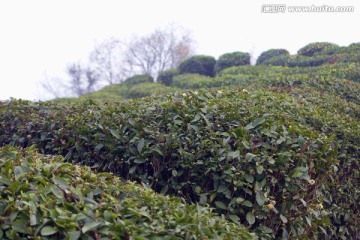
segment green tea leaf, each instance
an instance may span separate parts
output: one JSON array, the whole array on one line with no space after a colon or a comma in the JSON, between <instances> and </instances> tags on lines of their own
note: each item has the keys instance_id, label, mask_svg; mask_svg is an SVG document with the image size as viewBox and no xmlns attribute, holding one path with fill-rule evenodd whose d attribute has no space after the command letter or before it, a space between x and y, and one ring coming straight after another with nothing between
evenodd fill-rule
<instances>
[{"instance_id":1,"label":"green tea leaf","mask_svg":"<svg viewBox=\"0 0 360 240\"><path fill-rule=\"evenodd\" d=\"M57 198L62 199L64 198L64 194L63 193L56 185L52 185L51 187L51 191Z\"/></svg>"},{"instance_id":2,"label":"green tea leaf","mask_svg":"<svg viewBox=\"0 0 360 240\"><path fill-rule=\"evenodd\" d=\"M85 224L82 228L82 232L85 233L89 231L92 231L98 228L101 224L101 222L93 222Z\"/></svg>"},{"instance_id":3,"label":"green tea leaf","mask_svg":"<svg viewBox=\"0 0 360 240\"><path fill-rule=\"evenodd\" d=\"M23 219L19 219L15 220L12 224L12 228L17 232L25 234L30 234L30 232L27 226L28 224L27 220Z\"/></svg>"},{"instance_id":4,"label":"green tea leaf","mask_svg":"<svg viewBox=\"0 0 360 240\"><path fill-rule=\"evenodd\" d=\"M67 180L63 179L65 178L57 177L57 176L53 178L53 182L58 185L61 189L65 190L69 188L69 184L68 184Z\"/></svg>"},{"instance_id":5,"label":"green tea leaf","mask_svg":"<svg viewBox=\"0 0 360 240\"><path fill-rule=\"evenodd\" d=\"M249 174L245 174L245 176L244 176L246 181L249 181L247 182L252 183L254 180L254 176Z\"/></svg>"},{"instance_id":6,"label":"green tea leaf","mask_svg":"<svg viewBox=\"0 0 360 240\"><path fill-rule=\"evenodd\" d=\"M237 215L231 214L230 213L229 217L233 222L237 223L241 220L240 219Z\"/></svg>"},{"instance_id":7,"label":"green tea leaf","mask_svg":"<svg viewBox=\"0 0 360 240\"><path fill-rule=\"evenodd\" d=\"M257 191L256 194L256 199L257 203L261 206L263 206L266 200L265 199L264 193L261 191Z\"/></svg>"},{"instance_id":8,"label":"green tea leaf","mask_svg":"<svg viewBox=\"0 0 360 240\"><path fill-rule=\"evenodd\" d=\"M281 219L283 223L287 223L288 221L286 217L281 214L280 215L280 219Z\"/></svg>"},{"instance_id":9,"label":"green tea leaf","mask_svg":"<svg viewBox=\"0 0 360 240\"><path fill-rule=\"evenodd\" d=\"M120 140L121 138L117 130L113 129L110 129L110 133L117 139Z\"/></svg>"},{"instance_id":10,"label":"green tea leaf","mask_svg":"<svg viewBox=\"0 0 360 240\"><path fill-rule=\"evenodd\" d=\"M219 208L226 210L229 208L222 202L220 201L215 201L215 205Z\"/></svg>"},{"instance_id":11,"label":"green tea leaf","mask_svg":"<svg viewBox=\"0 0 360 240\"><path fill-rule=\"evenodd\" d=\"M143 138L141 139L140 140L137 145L137 149L139 153L142 153L142 150L144 146L144 139Z\"/></svg>"},{"instance_id":12,"label":"green tea leaf","mask_svg":"<svg viewBox=\"0 0 360 240\"><path fill-rule=\"evenodd\" d=\"M248 207L252 207L253 205L250 201L246 200L243 202L242 201L242 205Z\"/></svg>"},{"instance_id":13,"label":"green tea leaf","mask_svg":"<svg viewBox=\"0 0 360 240\"><path fill-rule=\"evenodd\" d=\"M42 228L41 231L41 235L44 236L48 236L56 233L57 231L57 229L53 227L49 226L46 226Z\"/></svg>"},{"instance_id":14,"label":"green tea leaf","mask_svg":"<svg viewBox=\"0 0 360 240\"><path fill-rule=\"evenodd\" d=\"M249 224L252 225L255 223L255 218L252 212L251 211L246 214L246 219Z\"/></svg>"},{"instance_id":15,"label":"green tea leaf","mask_svg":"<svg viewBox=\"0 0 360 240\"><path fill-rule=\"evenodd\" d=\"M258 174L262 174L264 170L264 167L262 165L258 165L256 168Z\"/></svg>"},{"instance_id":16,"label":"green tea leaf","mask_svg":"<svg viewBox=\"0 0 360 240\"><path fill-rule=\"evenodd\" d=\"M68 232L68 239L71 240L78 240L80 238L81 234L81 232L79 231L70 231L72 232Z\"/></svg>"}]
</instances>

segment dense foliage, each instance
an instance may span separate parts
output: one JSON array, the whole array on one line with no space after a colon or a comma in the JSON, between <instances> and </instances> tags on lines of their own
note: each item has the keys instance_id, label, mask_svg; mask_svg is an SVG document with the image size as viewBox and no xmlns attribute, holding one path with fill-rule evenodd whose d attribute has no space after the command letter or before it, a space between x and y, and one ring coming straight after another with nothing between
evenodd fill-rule
<instances>
[{"instance_id":1,"label":"dense foliage","mask_svg":"<svg viewBox=\"0 0 360 240\"><path fill-rule=\"evenodd\" d=\"M359 181L359 120L356 106L348 107L344 101L312 91L299 89L291 93L246 89L239 89L204 92L186 92L157 99L153 98L129 102L125 104L101 106L85 104L74 106L61 106L13 101L2 105L1 143L25 147L34 144L44 153L63 154L67 161L74 161L91 166L101 171L110 171L121 177L146 183L159 192L181 196L189 202L197 202L215 207L216 211L237 222L248 225L259 235L288 236L299 238L322 236L326 237L337 236L339 230L344 237L355 236L357 230L359 205L358 185L353 185L352 181Z\"/></svg>"},{"instance_id":2,"label":"dense foliage","mask_svg":"<svg viewBox=\"0 0 360 240\"><path fill-rule=\"evenodd\" d=\"M288 56L291 54L285 49L271 49L261 53L259 57L257 58L256 65L264 64L274 58L277 58L281 56L283 58Z\"/></svg>"},{"instance_id":3,"label":"dense foliage","mask_svg":"<svg viewBox=\"0 0 360 240\"><path fill-rule=\"evenodd\" d=\"M298 50L298 54L300 55L307 56L312 56L322 51L334 48L334 49L340 47L337 45L332 43L324 42L314 42L316 43L311 43Z\"/></svg>"},{"instance_id":4,"label":"dense foliage","mask_svg":"<svg viewBox=\"0 0 360 240\"><path fill-rule=\"evenodd\" d=\"M261 239L357 239L360 235L358 227L360 223L360 70L358 44L342 47L334 46L317 50L316 44L310 44L308 52L315 51L313 56L281 54L267 59L257 66L235 66L224 69L217 75L212 77L196 74L173 74L171 87L149 82L136 85L120 84L96 93L102 98L107 92L111 98L118 94L122 99L113 103L83 99L80 104L63 104L34 102L15 100L0 103L0 145L11 145L25 148L34 145L41 153L62 155L66 161L90 166L100 172L111 172L125 180L137 181L163 194L180 196L189 203L213 207L217 213L237 224L245 225ZM148 96L152 97L132 100L123 100L123 98Z\"/></svg>"},{"instance_id":5,"label":"dense foliage","mask_svg":"<svg viewBox=\"0 0 360 240\"><path fill-rule=\"evenodd\" d=\"M173 85L172 84L174 76L178 75L179 73L178 69L171 69L169 70L168 70L160 72L158 77L157 80L158 83L161 83L167 86Z\"/></svg>"},{"instance_id":6,"label":"dense foliage","mask_svg":"<svg viewBox=\"0 0 360 240\"><path fill-rule=\"evenodd\" d=\"M144 83L154 82L154 80L150 75L146 75L147 74L143 75L135 75L125 80L124 83L128 85L135 85L139 84Z\"/></svg>"},{"instance_id":7,"label":"dense foliage","mask_svg":"<svg viewBox=\"0 0 360 240\"><path fill-rule=\"evenodd\" d=\"M185 89L197 89L201 88L208 87L208 88L214 86L214 79L210 77L197 74L180 74L182 75L175 76L173 80L173 86L178 88Z\"/></svg>"},{"instance_id":8,"label":"dense foliage","mask_svg":"<svg viewBox=\"0 0 360 240\"><path fill-rule=\"evenodd\" d=\"M184 204L179 198L164 196L130 182L124 182L109 173L96 173L88 167L82 167L63 162L62 157L38 155L32 148L26 151L10 147L0 148L0 213L1 217L0 226L0 239L104 239L237 239L254 239L246 230L233 223L228 222L212 213L210 209L195 205Z\"/></svg>"},{"instance_id":9,"label":"dense foliage","mask_svg":"<svg viewBox=\"0 0 360 240\"><path fill-rule=\"evenodd\" d=\"M206 56L200 55L198 56L194 56L182 62L179 67L179 73L182 74L190 73L191 74L198 74L207 76L212 77L215 75L215 66L216 62L215 58L211 56Z\"/></svg>"},{"instance_id":10,"label":"dense foliage","mask_svg":"<svg viewBox=\"0 0 360 240\"><path fill-rule=\"evenodd\" d=\"M239 52L234 52L232 53L227 53L220 56L215 65L215 72L218 73L222 71L223 69L235 66L250 65L250 55L249 53Z\"/></svg>"}]
</instances>

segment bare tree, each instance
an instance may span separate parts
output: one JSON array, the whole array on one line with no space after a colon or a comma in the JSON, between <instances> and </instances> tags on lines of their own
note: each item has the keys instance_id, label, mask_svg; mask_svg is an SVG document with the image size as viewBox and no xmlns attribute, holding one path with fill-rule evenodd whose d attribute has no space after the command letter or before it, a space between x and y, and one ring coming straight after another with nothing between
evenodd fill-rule
<instances>
[{"instance_id":1,"label":"bare tree","mask_svg":"<svg viewBox=\"0 0 360 240\"><path fill-rule=\"evenodd\" d=\"M98 75L89 68L86 68L82 67L80 63L74 63L70 65L69 65L67 69L67 72L70 77L70 87L69 85L70 90L78 96L88 93L94 90L95 87L98 81Z\"/></svg>"},{"instance_id":2,"label":"bare tree","mask_svg":"<svg viewBox=\"0 0 360 240\"><path fill-rule=\"evenodd\" d=\"M130 41L121 41L115 38L111 38L95 46L94 50L90 53L89 62L86 66L76 63L68 65L66 73L70 76L70 80L64 80L52 78L46 78L42 85L45 90L56 97L61 97L68 96L72 93L77 96L94 91L103 85L120 83L130 76L137 74L148 74L156 79L159 72L169 69L178 67L183 60L194 54L194 42L189 31L177 25L173 24L165 28L157 29L149 35L133 37Z\"/></svg>"},{"instance_id":3,"label":"bare tree","mask_svg":"<svg viewBox=\"0 0 360 240\"><path fill-rule=\"evenodd\" d=\"M92 92L98 89L99 85L99 77L97 73L88 67L84 67L79 63L72 63L67 66L66 72L70 78L66 79L57 77L49 77L45 74L40 86L44 91L39 98L51 99L52 98L70 97L79 96L88 93Z\"/></svg>"},{"instance_id":4,"label":"bare tree","mask_svg":"<svg viewBox=\"0 0 360 240\"><path fill-rule=\"evenodd\" d=\"M109 84L113 84L122 82L126 78L131 74L125 67L123 64L123 58L122 60L123 52L123 44L118 40L114 38L111 38L97 45L90 55L90 65L92 69L96 72L101 80L106 82Z\"/></svg>"},{"instance_id":5,"label":"bare tree","mask_svg":"<svg viewBox=\"0 0 360 240\"><path fill-rule=\"evenodd\" d=\"M44 78L40 83L40 89L43 89L43 91L41 91L45 93L38 93L39 97L39 99L45 98L46 99L55 97L56 98L60 98L66 96L65 89L67 89L66 84L65 86L62 80L62 79L54 77L50 77L46 74L45 73Z\"/></svg>"},{"instance_id":6,"label":"bare tree","mask_svg":"<svg viewBox=\"0 0 360 240\"><path fill-rule=\"evenodd\" d=\"M126 44L126 48L124 60L129 70L133 73L148 74L154 77L158 76L158 73L167 69L175 68L185 59L193 55L194 51L194 41L188 31L176 25L171 25L163 29L158 29L153 33L147 36L141 37L135 37Z\"/></svg>"}]
</instances>

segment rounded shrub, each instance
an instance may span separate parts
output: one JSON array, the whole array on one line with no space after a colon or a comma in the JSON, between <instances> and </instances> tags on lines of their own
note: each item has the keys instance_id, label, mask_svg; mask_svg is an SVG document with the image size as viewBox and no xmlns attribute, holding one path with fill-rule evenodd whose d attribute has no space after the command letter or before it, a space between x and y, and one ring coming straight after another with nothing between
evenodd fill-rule
<instances>
[{"instance_id":1,"label":"rounded shrub","mask_svg":"<svg viewBox=\"0 0 360 240\"><path fill-rule=\"evenodd\" d=\"M145 74L143 75L135 75L126 79L124 82L125 84L132 85L136 85L142 83L154 82L153 76L152 78L150 75Z\"/></svg>"},{"instance_id":2,"label":"rounded shrub","mask_svg":"<svg viewBox=\"0 0 360 240\"><path fill-rule=\"evenodd\" d=\"M261 54L258 58L256 62L256 65L258 65L262 64L269 59L283 55L288 56L291 54L285 49L271 49L261 53Z\"/></svg>"},{"instance_id":3,"label":"rounded shrub","mask_svg":"<svg viewBox=\"0 0 360 240\"><path fill-rule=\"evenodd\" d=\"M174 76L178 75L179 73L178 69L169 69L171 70L166 70L159 73L157 80L157 82L167 86L173 85L172 84Z\"/></svg>"},{"instance_id":4,"label":"rounded shrub","mask_svg":"<svg viewBox=\"0 0 360 240\"><path fill-rule=\"evenodd\" d=\"M210 77L197 74L184 74L176 76L175 75L173 82L173 86L176 87L184 89L196 89L206 87L211 88L209 87L213 87L216 83L213 78L210 78Z\"/></svg>"},{"instance_id":5,"label":"rounded shrub","mask_svg":"<svg viewBox=\"0 0 360 240\"><path fill-rule=\"evenodd\" d=\"M353 43L348 46L347 49L353 53L360 53L360 42L356 43Z\"/></svg>"},{"instance_id":6,"label":"rounded shrub","mask_svg":"<svg viewBox=\"0 0 360 240\"><path fill-rule=\"evenodd\" d=\"M250 55L249 53L239 52L235 52L231 53L227 53L220 56L215 65L215 72L218 73L222 71L223 69L235 66L249 65L250 63Z\"/></svg>"},{"instance_id":7,"label":"rounded shrub","mask_svg":"<svg viewBox=\"0 0 360 240\"><path fill-rule=\"evenodd\" d=\"M215 74L215 67L216 61L214 57L210 56L198 55L199 56L194 56L182 62L179 67L179 73L182 74L188 73L193 74L198 74L213 77Z\"/></svg>"},{"instance_id":8,"label":"rounded shrub","mask_svg":"<svg viewBox=\"0 0 360 240\"><path fill-rule=\"evenodd\" d=\"M169 88L159 83L142 83L133 86L130 88L127 97L130 98L138 98L145 97L157 94L163 94L169 91Z\"/></svg>"},{"instance_id":9,"label":"rounded shrub","mask_svg":"<svg viewBox=\"0 0 360 240\"><path fill-rule=\"evenodd\" d=\"M289 58L287 65L290 67L312 67L319 66L325 64L330 63L333 58L329 55L321 55L309 57L300 55L299 55Z\"/></svg>"},{"instance_id":10,"label":"rounded shrub","mask_svg":"<svg viewBox=\"0 0 360 240\"><path fill-rule=\"evenodd\" d=\"M288 64L288 62L291 57L291 56L287 54L284 54L277 56L267 59L261 63L261 65L274 66L287 66Z\"/></svg>"},{"instance_id":11,"label":"rounded shrub","mask_svg":"<svg viewBox=\"0 0 360 240\"><path fill-rule=\"evenodd\" d=\"M307 56L312 56L321 52L332 48L338 48L340 47L336 44L331 43L327 42L314 42L316 43L311 43L298 50L298 54L300 55Z\"/></svg>"}]
</instances>

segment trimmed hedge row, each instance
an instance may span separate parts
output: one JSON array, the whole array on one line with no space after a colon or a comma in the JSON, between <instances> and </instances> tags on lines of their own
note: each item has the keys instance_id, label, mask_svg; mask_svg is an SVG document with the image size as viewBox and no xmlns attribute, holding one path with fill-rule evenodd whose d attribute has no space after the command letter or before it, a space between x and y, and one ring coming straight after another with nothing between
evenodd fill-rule
<instances>
[{"instance_id":1,"label":"trimmed hedge row","mask_svg":"<svg viewBox=\"0 0 360 240\"><path fill-rule=\"evenodd\" d=\"M293 68L277 66L265 66L261 65L257 66L250 66L234 67L224 70L221 75L216 78L213 86L232 85L263 87L271 86L274 87L291 87L295 86L306 87L306 86L314 88L319 91L325 93L330 93L357 104L360 104L360 86L359 82L360 78L360 64L350 63L338 63L336 64L319 66L317 67L307 68L295 67Z\"/></svg>"},{"instance_id":2,"label":"trimmed hedge row","mask_svg":"<svg viewBox=\"0 0 360 240\"><path fill-rule=\"evenodd\" d=\"M101 171L111 171L124 178L149 184L155 191L181 196L189 202L197 202L215 207L217 212L236 222L251 226L252 231L263 237L316 238L352 238L358 234L359 212L358 186L350 183L359 180L359 139L360 131L355 109L345 109L346 104L339 99L339 107L321 100L321 96L316 93L258 91L241 89L188 92L168 96L99 107L95 105L59 106L50 104L12 101L1 105L0 143L25 147L34 144L44 153L61 153L67 161L74 161L91 166ZM343 115L346 110L349 116Z\"/></svg>"},{"instance_id":3,"label":"trimmed hedge row","mask_svg":"<svg viewBox=\"0 0 360 240\"><path fill-rule=\"evenodd\" d=\"M46 156L37 154L33 148L25 150L11 147L0 148L0 217L0 239L69 239L73 240L82 239L202 239L255 239L245 229L234 223L230 223L212 213L211 209L195 205L184 204L179 198L160 195L131 182L124 182L109 173L96 173L88 167L82 167L63 162L63 158L59 156Z\"/></svg>"}]
</instances>

